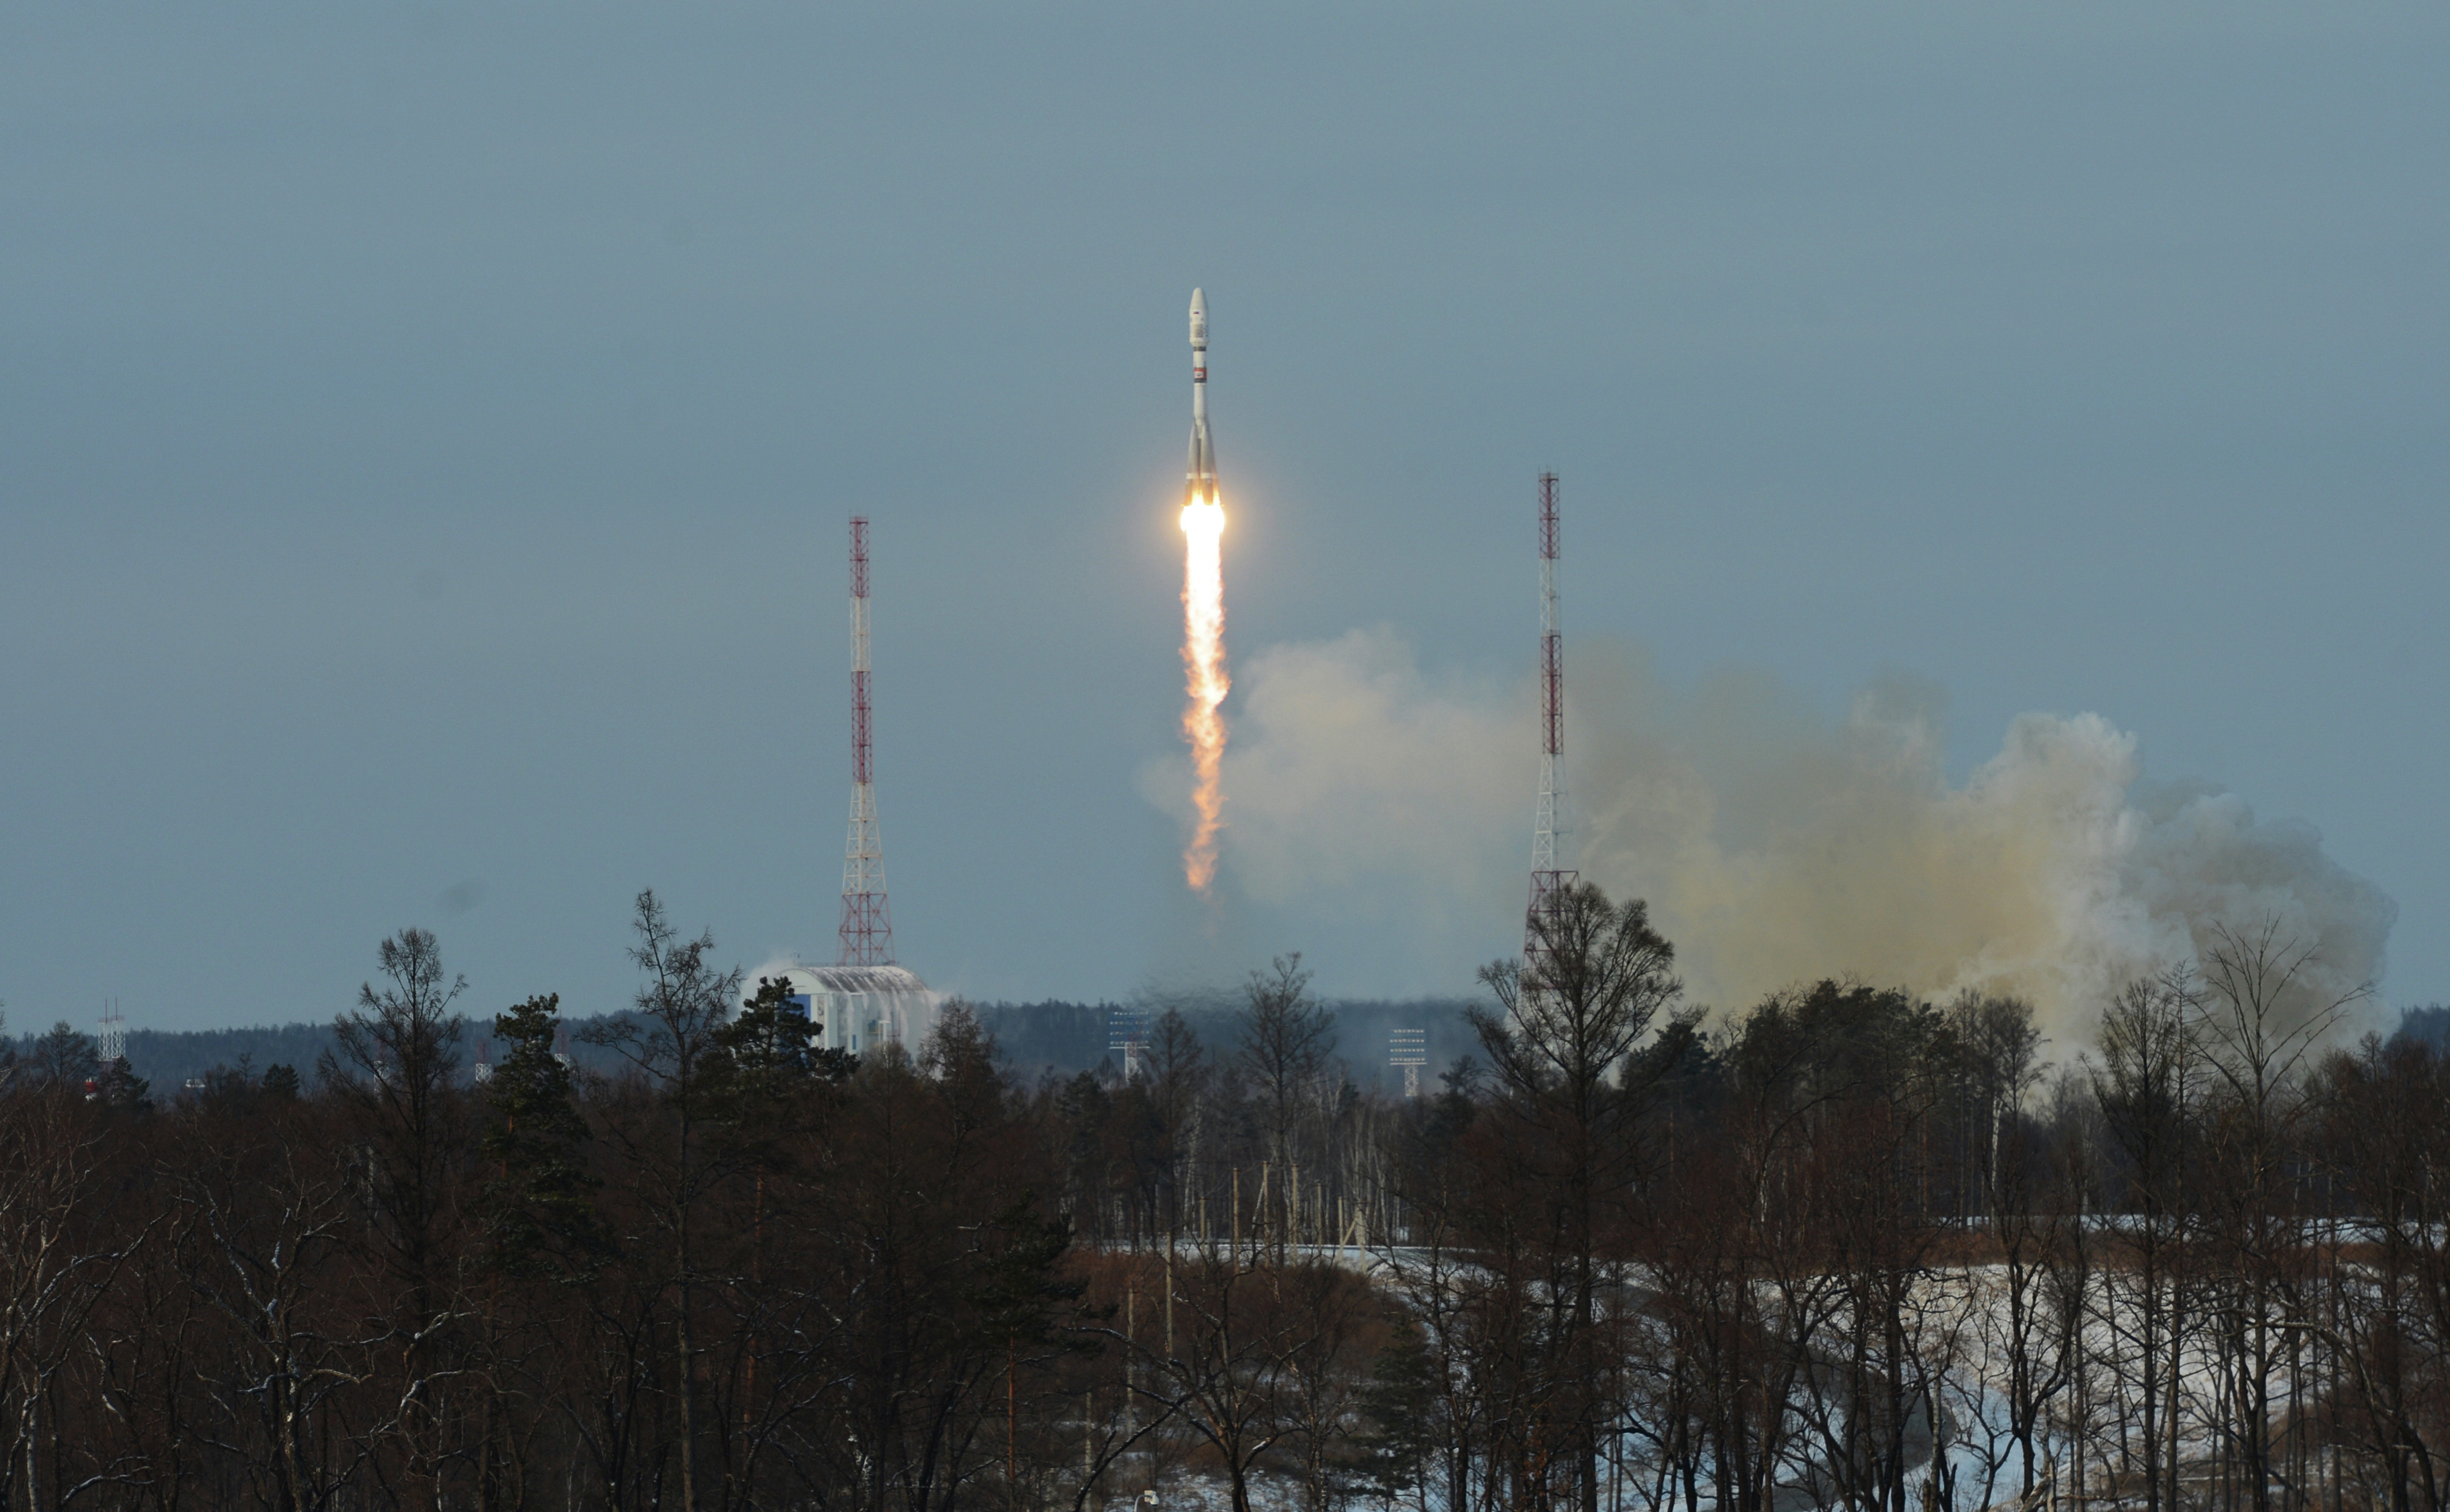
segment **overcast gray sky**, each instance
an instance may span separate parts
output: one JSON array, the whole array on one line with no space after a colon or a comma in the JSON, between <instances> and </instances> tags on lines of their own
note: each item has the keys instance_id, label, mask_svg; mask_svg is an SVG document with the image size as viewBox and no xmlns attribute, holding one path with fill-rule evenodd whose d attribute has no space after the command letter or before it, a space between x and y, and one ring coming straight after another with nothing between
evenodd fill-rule
<instances>
[{"instance_id":1,"label":"overcast gray sky","mask_svg":"<svg viewBox=\"0 0 2450 1512\"><path fill-rule=\"evenodd\" d=\"M164 1028L326 1017L346 1003L386 932L429 924L485 1012L547 989L582 1013L621 1001L628 900L650 884L748 965L793 950L830 960L847 787L844 519L873 515L880 804L901 953L937 985L995 998L1119 997L1153 983L1224 979L1293 948L1340 994L1452 992L1511 941L1534 769L1528 727L1491 884L1377 869L1293 885L1227 841L1218 901L1186 901L1176 866L1179 469L1188 413L1183 306L1208 289L1238 724L1262 655L1368 630L1454 700L1509 708L1531 652L1530 477L1565 475L1572 666L1643 665L1672 688L1751 678L1834 728L1863 687L1903 673L1945 691L1948 782L1971 782L2020 713L2094 714L2133 737L2149 781L2195 778L2320 831L2324 855L2397 901L2384 990L2402 1001L2450 996L2442 570L2450 541L2450 9L2412 5L1584 6L17 6L0 16L0 998L18 1031L122 999L132 1023ZM1389 823L1439 825L1436 795Z\"/></svg>"}]
</instances>

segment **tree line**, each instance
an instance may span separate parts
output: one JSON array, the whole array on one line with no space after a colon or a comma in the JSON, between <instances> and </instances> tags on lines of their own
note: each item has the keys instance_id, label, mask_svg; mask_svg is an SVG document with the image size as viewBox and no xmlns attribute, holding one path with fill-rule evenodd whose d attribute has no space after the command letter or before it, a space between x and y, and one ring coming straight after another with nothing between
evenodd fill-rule
<instances>
[{"instance_id":1,"label":"tree line","mask_svg":"<svg viewBox=\"0 0 2450 1512\"><path fill-rule=\"evenodd\" d=\"M161 1095L65 1027L0 1065L0 1508L624 1508L1064 1512L1128 1503L1475 1512L1762 1512L2119 1506L2156 1512L2440 1510L2450 1496L2450 1058L2423 1037L2338 1043L2350 998L2312 996L2311 949L2269 923L2215 931L2201 961L2129 985L2085 1047L2045 1047L2030 1005L1979 993L1938 1003L1862 981L1820 980L1720 1017L1691 1006L1643 907L1581 885L1536 921L1526 957L1482 972L1475 1050L1414 1100L1357 1087L1296 955L1252 975L1230 1036L1169 1011L1151 1022L1136 1073L1017 1077L968 1004L948 1002L927 1042L854 1056L814 1046L784 983L746 980L644 893L633 916L634 1011L584 1027L603 1071L572 1065L550 994L473 1022L432 934L403 930L315 1067L229 1068ZM466 1052L477 1033L495 1047L482 1080Z\"/></svg>"}]
</instances>

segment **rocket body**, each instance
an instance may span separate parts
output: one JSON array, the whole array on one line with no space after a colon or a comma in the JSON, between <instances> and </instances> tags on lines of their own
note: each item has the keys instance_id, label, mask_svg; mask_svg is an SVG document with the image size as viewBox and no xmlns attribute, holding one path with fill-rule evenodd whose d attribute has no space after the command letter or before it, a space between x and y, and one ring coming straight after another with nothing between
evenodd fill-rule
<instances>
[{"instance_id":1,"label":"rocket body","mask_svg":"<svg viewBox=\"0 0 2450 1512\"><path fill-rule=\"evenodd\" d=\"M1189 328L1193 360L1193 416L1186 481L1186 505L1217 500L1217 487L1215 456L1209 430L1206 395L1207 313L1202 290L1195 289L1189 310Z\"/></svg>"}]
</instances>

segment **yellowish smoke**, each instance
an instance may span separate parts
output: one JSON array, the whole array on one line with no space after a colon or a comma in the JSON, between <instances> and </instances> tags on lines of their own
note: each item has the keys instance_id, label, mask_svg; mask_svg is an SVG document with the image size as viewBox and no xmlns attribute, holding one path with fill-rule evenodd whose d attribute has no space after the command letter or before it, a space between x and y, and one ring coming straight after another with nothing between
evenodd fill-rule
<instances>
[{"instance_id":1,"label":"yellowish smoke","mask_svg":"<svg viewBox=\"0 0 2450 1512\"><path fill-rule=\"evenodd\" d=\"M1221 536L1225 521L1221 506L1213 495L1185 505L1179 520L1186 538L1184 657L1188 695L1182 728L1194 754L1196 825L1184 856L1186 881L1195 891L1206 891L1214 877L1222 807L1221 768L1227 732L1218 709L1231 686L1224 658L1221 561Z\"/></svg>"},{"instance_id":2,"label":"yellowish smoke","mask_svg":"<svg viewBox=\"0 0 2450 1512\"><path fill-rule=\"evenodd\" d=\"M1913 678L1887 677L1863 688L1839 718L1763 671L1726 668L1687 685L1661 675L1640 649L1587 636L1576 649L1576 862L1610 897L1647 899L1651 920L1673 942L1689 998L1739 1016L1779 988L1847 975L1943 1001L1964 988L2018 995L2035 1003L2055 1055L2071 1056L2091 1041L2101 1008L2134 977L2201 960L2219 943L2214 929L2279 924L2284 938L2319 950L2295 992L2274 1003L2282 1020L2382 976L2396 907L2380 887L2342 867L2308 824L2260 817L2241 796L2207 784L2149 780L2137 737L2092 714L2026 713L2008 723L2000 748L1960 779L1950 772L1944 693ZM1538 693L1533 678L1422 669L1410 645L1383 627L1321 643L1274 646L1243 655L1234 752L1236 893L1249 907L1347 931L1342 960L1366 961L1385 996L1461 991L1479 959L1518 945Z\"/></svg>"}]
</instances>

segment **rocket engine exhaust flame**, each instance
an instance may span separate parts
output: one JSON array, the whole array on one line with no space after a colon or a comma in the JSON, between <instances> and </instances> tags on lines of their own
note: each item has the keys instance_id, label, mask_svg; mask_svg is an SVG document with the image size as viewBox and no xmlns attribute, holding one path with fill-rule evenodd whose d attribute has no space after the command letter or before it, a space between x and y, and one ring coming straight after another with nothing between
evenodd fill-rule
<instances>
[{"instance_id":1,"label":"rocket engine exhaust flame","mask_svg":"<svg viewBox=\"0 0 2450 1512\"><path fill-rule=\"evenodd\" d=\"M1186 882L1196 891L1205 891L1213 882L1222 810L1221 768L1227 731L1218 708L1231 687L1224 661L1221 547L1224 513L1214 495L1186 504L1179 518L1186 540L1185 577L1182 598L1185 613L1184 658L1188 698L1181 727L1194 757L1196 825L1184 854Z\"/></svg>"},{"instance_id":2,"label":"rocket engine exhaust flame","mask_svg":"<svg viewBox=\"0 0 2450 1512\"><path fill-rule=\"evenodd\" d=\"M1224 664L1221 544L1224 516L1218 497L1214 451L1209 433L1206 401L1207 319L1203 290L1195 289L1189 311L1189 339L1193 356L1193 418L1181 524L1186 538L1184 657L1189 693L1182 727L1194 755L1196 824L1184 856L1186 880L1193 890L1204 893L1214 879L1222 805L1221 772L1226 729L1218 709L1231 686Z\"/></svg>"}]
</instances>

